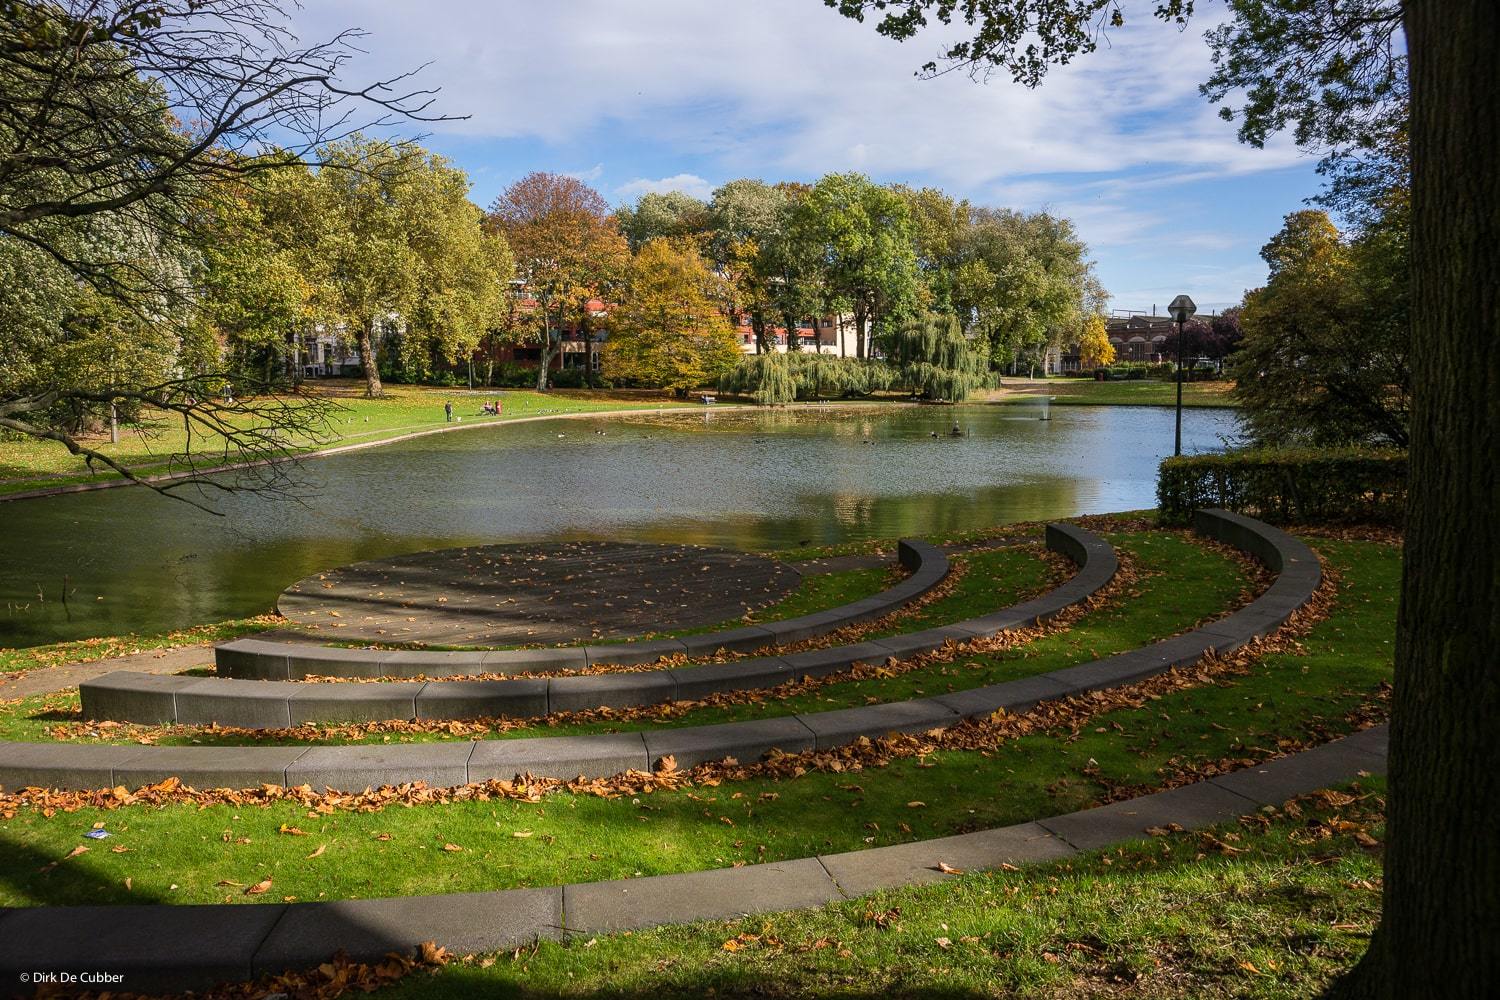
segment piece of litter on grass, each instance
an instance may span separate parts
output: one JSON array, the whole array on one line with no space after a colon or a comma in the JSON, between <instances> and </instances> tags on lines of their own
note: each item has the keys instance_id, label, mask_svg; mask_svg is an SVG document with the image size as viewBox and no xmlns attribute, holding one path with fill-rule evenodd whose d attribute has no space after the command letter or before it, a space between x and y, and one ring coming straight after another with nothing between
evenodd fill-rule
<instances>
[{"instance_id":1,"label":"piece of litter on grass","mask_svg":"<svg viewBox=\"0 0 1500 1000\"><path fill-rule=\"evenodd\" d=\"M84 836L90 839L103 839L109 837L110 833L106 830L97 828L85 832Z\"/></svg>"}]
</instances>

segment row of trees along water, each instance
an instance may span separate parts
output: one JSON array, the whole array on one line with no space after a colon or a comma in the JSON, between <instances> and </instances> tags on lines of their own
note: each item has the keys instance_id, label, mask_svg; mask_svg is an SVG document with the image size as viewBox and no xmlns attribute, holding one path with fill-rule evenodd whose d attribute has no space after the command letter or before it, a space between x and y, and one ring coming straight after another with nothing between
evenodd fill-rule
<instances>
[{"instance_id":1,"label":"row of trees along water","mask_svg":"<svg viewBox=\"0 0 1500 1000\"><path fill-rule=\"evenodd\" d=\"M577 178L535 172L510 185L485 212L472 202L465 172L419 145L354 135L318 147L307 159L287 153L280 167L213 178L176 196L196 225L169 233L108 215L82 235L100 253L133 261L137 310L76 280L65 264L20 239L0 242L0 378L11 392L55 382L59 365L76 374L97 370L101 387L128 368L139 383L166 380L176 372L224 371L271 382L296 371L309 334L320 330L359 352L370 396L382 393L381 377L422 382L478 359L477 380L491 385L503 344L525 345L541 354L536 385L545 389L564 326L602 345L602 376L615 384L686 389L723 382L770 401L785 400L788 381L809 387L798 395L859 393L898 386L932 398L958 399L988 380L990 370L1102 326L1103 295L1070 222L1053 216L977 207L936 190L881 186L858 174L832 174L812 184L732 180L705 202L680 193L650 194L617 209ZM813 317L838 317L840 355L815 364L746 362L735 323L747 323L758 355L775 351L778 332L791 352L799 348L799 328ZM127 77L120 87L134 100L160 100L153 86Z\"/></svg>"}]
</instances>

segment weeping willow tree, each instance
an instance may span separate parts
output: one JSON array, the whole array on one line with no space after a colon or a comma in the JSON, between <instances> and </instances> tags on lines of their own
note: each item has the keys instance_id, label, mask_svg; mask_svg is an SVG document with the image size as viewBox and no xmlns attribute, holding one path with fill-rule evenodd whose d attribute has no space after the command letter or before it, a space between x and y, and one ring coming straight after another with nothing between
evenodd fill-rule
<instances>
[{"instance_id":1,"label":"weeping willow tree","mask_svg":"<svg viewBox=\"0 0 1500 1000\"><path fill-rule=\"evenodd\" d=\"M761 354L744 358L720 380L720 392L746 394L762 405L786 404L800 399L835 398L866 395L902 383L901 373L895 368L883 362L800 352L783 354Z\"/></svg>"},{"instance_id":2,"label":"weeping willow tree","mask_svg":"<svg viewBox=\"0 0 1500 1000\"><path fill-rule=\"evenodd\" d=\"M949 315L929 314L925 318L898 328L883 336L881 346L891 364L900 374L900 381L916 395L927 399L960 402L975 390L988 386L991 381L988 345L985 341L966 337L957 318Z\"/></svg>"}]
</instances>

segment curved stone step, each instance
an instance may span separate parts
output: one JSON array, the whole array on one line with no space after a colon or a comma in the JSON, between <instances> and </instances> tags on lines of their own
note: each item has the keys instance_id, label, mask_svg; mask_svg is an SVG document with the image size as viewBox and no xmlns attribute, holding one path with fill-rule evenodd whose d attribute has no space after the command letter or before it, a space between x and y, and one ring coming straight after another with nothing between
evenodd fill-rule
<instances>
[{"instance_id":1,"label":"curved stone step","mask_svg":"<svg viewBox=\"0 0 1500 1000\"><path fill-rule=\"evenodd\" d=\"M1127 683L1196 660L1206 653L1229 651L1277 628L1311 597L1322 577L1317 557L1297 539L1269 525L1226 511L1200 511L1195 523L1199 531L1222 536L1280 567L1281 578L1267 592L1240 611L1194 631L1136 651L1046 674L948 695L772 719L643 732L437 744L266 748L0 744L0 787L90 788L143 785L171 772L193 785L192 762L200 761L217 779L198 786L250 786L272 782L280 759L257 751L274 750L285 754L281 783L348 790L417 781L447 785L518 775L607 777L628 769L649 770L659 757L671 754L682 767L731 756L750 761L775 748L790 752L902 731L929 729L998 710L1025 711L1040 701ZM1052 529L1092 547L1081 577L1093 570L1092 538L1102 547L1100 566L1115 561L1110 546L1081 529L1060 524ZM1022 614L1023 604L1007 614Z\"/></svg>"},{"instance_id":2,"label":"curved stone step","mask_svg":"<svg viewBox=\"0 0 1500 1000\"><path fill-rule=\"evenodd\" d=\"M552 670L577 670L597 664L636 665L675 655L706 656L720 650L740 652L793 643L888 614L928 592L945 578L951 568L946 554L937 547L919 540L902 540L897 545L898 560L909 575L890 588L856 602L794 618L681 637L610 644L532 649L447 651L352 649L308 643L275 642L249 637L218 644L215 648L216 669L221 676L257 680L297 680L310 675L341 677L390 677L447 676Z\"/></svg>"},{"instance_id":3,"label":"curved stone step","mask_svg":"<svg viewBox=\"0 0 1500 1000\"><path fill-rule=\"evenodd\" d=\"M1306 751L1201 782L1063 816L996 829L846 853L749 866L614 881L474 893L301 903L39 907L0 911L0 980L17 983L20 975L96 968L126 975L116 989L134 992L184 991L317 966L340 951L355 961L378 961L391 952L412 954L426 941L435 941L458 956L510 950L570 934L597 934L702 920L733 920L748 914L811 907L884 889L948 880L939 863L964 872L1051 861L1145 836L1147 828L1176 824L1185 829L1205 828L1365 774L1384 774L1387 731L1382 725Z\"/></svg>"},{"instance_id":4,"label":"curved stone step","mask_svg":"<svg viewBox=\"0 0 1500 1000\"><path fill-rule=\"evenodd\" d=\"M308 723L349 723L400 720L456 720L499 717L534 718L567 711L638 706L697 699L716 692L764 689L806 676L823 676L862 662L881 662L941 648L949 640L963 641L1050 617L1087 598L1111 579L1118 564L1108 544L1079 528L1055 524L1046 530L1047 545L1077 562L1081 570L1063 586L1023 604L968 621L857 644L721 663L637 672L494 680L324 684L152 675L122 670L79 684L85 718L149 724L217 724L248 728L283 728ZM946 560L934 546L903 542L925 566L947 568ZM903 587L926 590L926 582L915 578L926 571L920 565L913 577L884 594L889 595ZM815 627L806 618L791 620L798 633ZM838 617L848 620L852 612L859 603L841 608ZM882 597L881 604L903 599Z\"/></svg>"}]
</instances>

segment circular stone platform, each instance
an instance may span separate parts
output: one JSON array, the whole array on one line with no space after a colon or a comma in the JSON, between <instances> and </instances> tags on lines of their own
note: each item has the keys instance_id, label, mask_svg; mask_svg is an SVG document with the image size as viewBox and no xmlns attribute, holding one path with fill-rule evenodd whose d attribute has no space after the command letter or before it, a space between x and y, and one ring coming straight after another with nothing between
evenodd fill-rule
<instances>
[{"instance_id":1,"label":"circular stone platform","mask_svg":"<svg viewBox=\"0 0 1500 1000\"><path fill-rule=\"evenodd\" d=\"M730 620L780 599L797 585L801 574L784 563L756 555L704 547L591 541L587 542L480 546L431 551L350 565L303 579L282 593L277 609L297 626L340 641L466 646L500 646L565 643L598 638L617 638L714 624Z\"/></svg>"}]
</instances>

